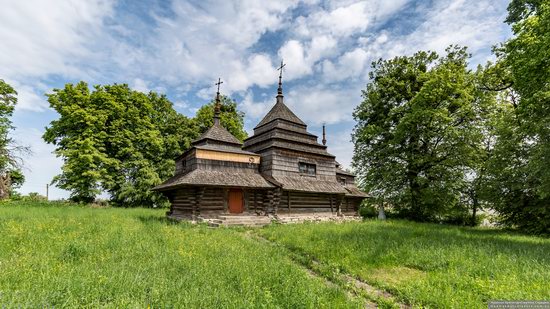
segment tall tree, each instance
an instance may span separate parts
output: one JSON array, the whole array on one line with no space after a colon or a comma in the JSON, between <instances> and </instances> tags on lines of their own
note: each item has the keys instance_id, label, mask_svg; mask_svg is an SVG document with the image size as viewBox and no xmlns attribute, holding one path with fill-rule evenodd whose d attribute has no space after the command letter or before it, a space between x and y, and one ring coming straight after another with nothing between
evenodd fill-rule
<instances>
[{"instance_id":1,"label":"tall tree","mask_svg":"<svg viewBox=\"0 0 550 309\"><path fill-rule=\"evenodd\" d=\"M113 202L126 206L151 206L165 203L164 197L150 189L174 173L174 158L189 146L191 140L199 135L193 121L176 112L166 97L153 93L145 94L132 90L126 85L117 85L97 86L91 92L86 83L81 82L76 85L67 84L64 89L56 89L48 97L51 107L60 113L60 118L51 122L44 135L46 141L57 146L56 154L64 159L62 173L53 179L63 189L71 190L71 199L81 202L91 202L102 189L109 193Z\"/></svg>"},{"instance_id":2,"label":"tall tree","mask_svg":"<svg viewBox=\"0 0 550 309\"><path fill-rule=\"evenodd\" d=\"M222 94L220 97L221 106L220 123L232 134L237 138L242 141L247 137L247 132L243 129L244 123L244 113L237 109L237 104L234 100ZM197 112L195 118L199 127L199 131L202 133L204 132L213 125L213 121L215 100L213 100L207 104L202 106Z\"/></svg>"},{"instance_id":3,"label":"tall tree","mask_svg":"<svg viewBox=\"0 0 550 309\"><path fill-rule=\"evenodd\" d=\"M54 89L53 93L48 95L49 105L60 114L59 119L52 121L43 136L46 141L57 146L56 154L64 159L62 173L54 178L54 182L60 187L71 191L71 199L81 202L90 202L102 191L109 192L113 204L125 206L141 206L166 205L166 200L161 194L149 190L174 174L175 166L174 159L190 146L191 142L212 125L213 109L212 102L199 109L195 118L190 119L176 112L171 103L165 96L152 92L147 94L132 90L125 84L97 86L91 91L86 83L81 82L75 85L67 84L64 89ZM223 96L221 123L241 140L247 136L243 128L243 113L237 110L235 102Z\"/></svg>"},{"instance_id":4,"label":"tall tree","mask_svg":"<svg viewBox=\"0 0 550 309\"><path fill-rule=\"evenodd\" d=\"M505 22L512 25L514 36L495 50L498 62L487 71L488 79L487 88L500 92L500 102L502 109L495 126L496 143L494 149L494 154L489 162L490 180L486 197L499 212L502 223L531 232L550 234L550 158L550 84L550 11L549 1L531 0L513 0L508 7L509 14Z\"/></svg>"},{"instance_id":5,"label":"tall tree","mask_svg":"<svg viewBox=\"0 0 550 309\"><path fill-rule=\"evenodd\" d=\"M418 221L439 220L457 209L463 212L467 211L460 207L459 198L465 184L465 173L476 158L476 145L481 137L476 125L475 105L477 101L474 75L467 67L468 55L465 48L450 47L443 58L432 52L419 52L410 57L399 57L389 60L380 60L374 63L370 75L371 80L363 94L364 101L355 109L354 116L357 123L352 136L355 146L353 165L361 176L360 180L366 189L377 199L389 202L404 216Z\"/></svg>"},{"instance_id":6,"label":"tall tree","mask_svg":"<svg viewBox=\"0 0 550 309\"><path fill-rule=\"evenodd\" d=\"M21 155L29 152L28 147L18 146L9 135L10 132L13 128L11 117L17 103L17 93L14 88L7 84L4 80L0 79L0 199L8 198L13 188L21 186L24 181L24 177L21 171L22 163Z\"/></svg>"}]
</instances>

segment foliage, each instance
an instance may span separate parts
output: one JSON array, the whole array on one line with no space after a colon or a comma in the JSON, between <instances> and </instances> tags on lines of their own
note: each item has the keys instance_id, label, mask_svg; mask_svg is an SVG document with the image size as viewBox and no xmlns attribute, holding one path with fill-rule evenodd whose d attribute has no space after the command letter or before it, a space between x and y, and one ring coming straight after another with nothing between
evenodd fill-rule
<instances>
[{"instance_id":1,"label":"foliage","mask_svg":"<svg viewBox=\"0 0 550 309\"><path fill-rule=\"evenodd\" d=\"M375 62L370 76L371 80L363 94L364 101L355 109L354 116L357 122L352 138L355 145L353 166L360 175L360 182L371 195L382 202L388 202L405 217L420 221L432 221L439 220L451 211L461 207L460 197L466 184L466 171L471 170L476 160L478 147L481 138L476 111L477 105L484 104L483 93L476 91L476 75L467 68L468 55L465 48L449 47L445 56L441 57L433 52L419 52L410 57L403 56ZM468 211L462 206L463 212Z\"/></svg>"},{"instance_id":2,"label":"foliage","mask_svg":"<svg viewBox=\"0 0 550 309\"><path fill-rule=\"evenodd\" d=\"M363 203L360 208L359 211L359 215L364 218L366 219L369 218L377 218L378 214L378 211L375 205L368 203Z\"/></svg>"},{"instance_id":3,"label":"foliage","mask_svg":"<svg viewBox=\"0 0 550 309\"><path fill-rule=\"evenodd\" d=\"M165 96L151 92L147 94L132 90L126 84L118 85L95 86L91 92L86 83L81 82L75 85L67 84L64 89L55 89L48 97L49 105L60 114L60 118L51 122L43 136L46 141L57 146L55 153L64 160L61 174L55 177L53 182L62 188L71 191L71 199L78 202L92 202L97 194L104 190L110 194L113 202L123 206L138 205L151 206L166 203L163 196L150 190L154 186L174 174L174 158L190 146L190 141L198 135L193 121L176 112Z\"/></svg>"},{"instance_id":4,"label":"foliage","mask_svg":"<svg viewBox=\"0 0 550 309\"><path fill-rule=\"evenodd\" d=\"M36 192L31 192L26 195L24 195L16 194L11 197L11 200L21 202L34 202L47 201L47 197L40 194Z\"/></svg>"},{"instance_id":5,"label":"foliage","mask_svg":"<svg viewBox=\"0 0 550 309\"><path fill-rule=\"evenodd\" d=\"M385 221L370 220L362 222L353 222L342 224L323 223L270 226L258 232L280 245L340 272L349 274L379 288L389 291L402 301L411 304L413 308L487 308L488 301L496 299L550 299L550 271L550 239L523 235L498 230L440 225L393 220Z\"/></svg>"},{"instance_id":6,"label":"foliage","mask_svg":"<svg viewBox=\"0 0 550 309\"><path fill-rule=\"evenodd\" d=\"M489 67L487 71L488 79L487 88L499 92L501 108L495 122L493 131L496 138L493 154L489 162L489 176L485 198L500 214L500 222L506 225L519 228L533 233L550 234L550 153L550 83L550 26L550 2L544 1L513 0L509 5L507 22L511 24L515 36L495 50L498 60L496 64Z\"/></svg>"},{"instance_id":7,"label":"foliage","mask_svg":"<svg viewBox=\"0 0 550 309\"><path fill-rule=\"evenodd\" d=\"M243 129L244 123L244 113L237 109L237 103L227 96L221 95L220 100L221 105L220 112L220 124L224 127L239 140L242 141L247 137L247 132ZM195 117L200 133L204 133L206 131L213 125L213 121L215 100L213 100L207 104L202 106L197 112Z\"/></svg>"},{"instance_id":8,"label":"foliage","mask_svg":"<svg viewBox=\"0 0 550 309\"><path fill-rule=\"evenodd\" d=\"M24 181L24 177L21 171L22 163L21 155L29 152L28 147L24 147L17 145L9 135L10 131L14 128L10 118L13 114L17 101L17 94L16 90L0 78L0 199L7 198L13 190L21 186Z\"/></svg>"},{"instance_id":9,"label":"foliage","mask_svg":"<svg viewBox=\"0 0 550 309\"><path fill-rule=\"evenodd\" d=\"M130 307L211 308L361 308L362 303L350 297L339 287L326 285L324 281L313 277L278 248L252 238L242 230L226 229L211 229L201 225L175 224L165 219L164 211L151 209L94 208L80 206L57 206L53 203L25 203L0 204L0 288L3 305L7 307L101 307L126 308Z\"/></svg>"}]
</instances>

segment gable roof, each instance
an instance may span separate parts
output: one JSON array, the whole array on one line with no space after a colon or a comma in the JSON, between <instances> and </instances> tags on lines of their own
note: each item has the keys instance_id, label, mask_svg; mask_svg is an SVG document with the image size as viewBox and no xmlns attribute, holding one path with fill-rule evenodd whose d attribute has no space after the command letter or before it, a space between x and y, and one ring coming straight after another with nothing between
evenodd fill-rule
<instances>
[{"instance_id":1,"label":"gable roof","mask_svg":"<svg viewBox=\"0 0 550 309\"><path fill-rule=\"evenodd\" d=\"M307 125L293 113L282 101L278 101L273 107L255 128L260 127L274 120L279 119L285 120L291 122L305 126Z\"/></svg>"},{"instance_id":2,"label":"gable roof","mask_svg":"<svg viewBox=\"0 0 550 309\"><path fill-rule=\"evenodd\" d=\"M233 144L241 146L242 142L240 141L228 131L224 127L217 123L212 126L198 138L191 143L194 144L204 140L208 140L219 141L219 142Z\"/></svg>"}]
</instances>

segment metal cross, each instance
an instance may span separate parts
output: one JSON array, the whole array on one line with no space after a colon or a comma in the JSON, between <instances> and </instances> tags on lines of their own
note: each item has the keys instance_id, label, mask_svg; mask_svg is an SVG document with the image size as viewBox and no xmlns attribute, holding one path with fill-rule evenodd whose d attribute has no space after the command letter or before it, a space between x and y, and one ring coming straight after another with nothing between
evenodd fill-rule
<instances>
[{"instance_id":1,"label":"metal cross","mask_svg":"<svg viewBox=\"0 0 550 309\"><path fill-rule=\"evenodd\" d=\"M286 65L286 63L285 65L281 59L281 64L279 68L276 70L280 70L281 71L280 73L280 77L282 77L282 73L283 69Z\"/></svg>"},{"instance_id":2,"label":"metal cross","mask_svg":"<svg viewBox=\"0 0 550 309\"><path fill-rule=\"evenodd\" d=\"M220 85L224 82L220 80L222 79L220 77L217 83L214 84L217 85L217 91L219 94L220 86Z\"/></svg>"}]
</instances>

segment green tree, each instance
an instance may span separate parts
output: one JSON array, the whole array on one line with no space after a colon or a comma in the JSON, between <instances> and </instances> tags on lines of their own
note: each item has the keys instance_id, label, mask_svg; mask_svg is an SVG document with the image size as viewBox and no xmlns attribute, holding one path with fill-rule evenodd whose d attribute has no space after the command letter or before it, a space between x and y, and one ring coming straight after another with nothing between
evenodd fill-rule
<instances>
[{"instance_id":1,"label":"green tree","mask_svg":"<svg viewBox=\"0 0 550 309\"><path fill-rule=\"evenodd\" d=\"M14 88L7 84L4 80L0 79L0 199L8 198L13 189L21 186L24 181L24 177L21 171L22 164L23 164L21 156L22 154L30 152L27 147L17 145L9 135L10 131L14 128L10 119L17 103L17 93Z\"/></svg>"},{"instance_id":2,"label":"green tree","mask_svg":"<svg viewBox=\"0 0 550 309\"><path fill-rule=\"evenodd\" d=\"M353 165L360 176L360 182L371 195L381 202L390 202L402 216L420 221L441 220L450 214L467 212L459 200L464 189L466 171L470 170L477 155L477 148L481 135L478 129L475 107L478 101L476 90L475 74L467 69L468 55L465 48L450 47L443 58L432 52L419 52L410 57L403 56L388 60L380 60L374 63L370 76L371 81L363 93L364 101L355 109L354 116L357 123L352 136L355 146Z\"/></svg>"},{"instance_id":3,"label":"green tree","mask_svg":"<svg viewBox=\"0 0 550 309\"><path fill-rule=\"evenodd\" d=\"M198 129L193 121L176 112L166 97L152 92L146 94L131 90L126 84L118 85L96 86L91 92L86 83L81 82L76 85L67 84L64 89L54 89L53 93L48 95L49 105L60 114L59 119L52 121L44 135L45 141L57 145L56 154L64 159L62 173L54 178L54 182L60 187L71 191L71 199L81 202L91 202L103 189L109 193L113 202L123 206L145 206L162 205L166 203L165 197L149 190L172 175L175 168L174 159L190 145L190 141L198 136Z\"/></svg>"},{"instance_id":4,"label":"green tree","mask_svg":"<svg viewBox=\"0 0 550 309\"><path fill-rule=\"evenodd\" d=\"M123 206L155 206L166 205L165 196L149 190L174 174L175 166L174 159L191 146L191 142L212 125L213 109L212 102L199 109L195 118L190 119L176 112L171 103L165 96L152 92L147 94L132 90L125 84L97 86L91 91L86 83L81 82L75 85L67 84L64 89L54 89L53 93L48 95L49 105L60 114L59 119L52 121L43 137L46 142L56 145L56 154L63 159L62 173L54 178L54 182L61 188L71 191L71 199L80 202L92 202L101 191L109 192L112 203ZM239 138L243 139L247 136L243 129L243 114L236 109L236 103L223 96L221 123Z\"/></svg>"},{"instance_id":5,"label":"green tree","mask_svg":"<svg viewBox=\"0 0 550 309\"><path fill-rule=\"evenodd\" d=\"M491 203L500 215L501 223L530 232L550 234L550 158L550 77L550 5L549 1L513 0L508 7L509 14L505 22L512 25L514 37L495 49L498 61L487 69L486 88L499 92L500 113L495 120L494 133L496 137L493 153L489 162L486 200Z\"/></svg>"},{"instance_id":6,"label":"green tree","mask_svg":"<svg viewBox=\"0 0 550 309\"><path fill-rule=\"evenodd\" d=\"M237 109L237 103L227 96L221 95L220 98L221 105L220 122L228 131L241 141L247 138L247 134L243 127L244 127L244 113ZM200 133L202 133L209 129L213 124L214 108L215 100L213 100L207 104L202 106L197 112L195 117Z\"/></svg>"}]
</instances>

